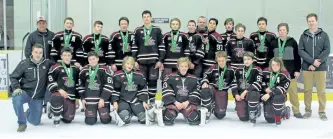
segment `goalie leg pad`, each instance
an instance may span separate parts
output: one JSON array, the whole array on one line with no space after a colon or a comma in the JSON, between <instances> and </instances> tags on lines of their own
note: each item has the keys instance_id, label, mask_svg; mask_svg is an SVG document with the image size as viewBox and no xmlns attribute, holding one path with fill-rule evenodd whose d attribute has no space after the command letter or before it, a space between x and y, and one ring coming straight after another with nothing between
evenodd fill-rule
<instances>
[{"instance_id":1,"label":"goalie leg pad","mask_svg":"<svg viewBox=\"0 0 333 139\"><path fill-rule=\"evenodd\" d=\"M97 106L98 108L97 104L88 104L86 105L85 116L85 123L89 125L94 125L97 121Z\"/></svg>"},{"instance_id":2,"label":"goalie leg pad","mask_svg":"<svg viewBox=\"0 0 333 139\"><path fill-rule=\"evenodd\" d=\"M131 111L130 104L124 101L120 101L119 103L118 114L121 119L124 123L129 124L131 120L131 113L132 113Z\"/></svg>"},{"instance_id":3,"label":"goalie leg pad","mask_svg":"<svg viewBox=\"0 0 333 139\"><path fill-rule=\"evenodd\" d=\"M194 125L199 125L200 123L200 114L197 108L197 106L193 105L190 104L187 108L182 111L184 112L182 112L184 116L189 123L189 124Z\"/></svg>"},{"instance_id":4,"label":"goalie leg pad","mask_svg":"<svg viewBox=\"0 0 333 139\"><path fill-rule=\"evenodd\" d=\"M68 121L72 121L74 119L76 110L75 100L73 100L65 99L64 102L64 106L63 119L64 119Z\"/></svg>"},{"instance_id":5,"label":"goalie leg pad","mask_svg":"<svg viewBox=\"0 0 333 139\"><path fill-rule=\"evenodd\" d=\"M137 117L139 121L144 123L146 119L145 112L145 110L143 106L143 103L139 102L129 105L131 106L131 109L134 115L137 116Z\"/></svg>"},{"instance_id":6,"label":"goalie leg pad","mask_svg":"<svg viewBox=\"0 0 333 139\"><path fill-rule=\"evenodd\" d=\"M236 108L237 114L240 120L243 121L248 121L249 119L248 113L247 110L247 105L245 101L243 100L239 101L236 101Z\"/></svg>"},{"instance_id":7,"label":"goalie leg pad","mask_svg":"<svg viewBox=\"0 0 333 139\"><path fill-rule=\"evenodd\" d=\"M216 91L215 94L215 101L214 114L217 118L218 119L223 119L226 115L226 111L228 103L228 93L225 91Z\"/></svg>"},{"instance_id":8,"label":"goalie leg pad","mask_svg":"<svg viewBox=\"0 0 333 139\"><path fill-rule=\"evenodd\" d=\"M110 115L110 103L105 103L103 108L98 109L99 114L101 123L105 124L109 124L110 123L112 119Z\"/></svg>"},{"instance_id":9,"label":"goalie leg pad","mask_svg":"<svg viewBox=\"0 0 333 139\"><path fill-rule=\"evenodd\" d=\"M170 106L169 104L163 112L163 119L164 123L169 124L173 124L175 119L178 115L178 111L175 105L171 104Z\"/></svg>"},{"instance_id":10,"label":"goalie leg pad","mask_svg":"<svg viewBox=\"0 0 333 139\"><path fill-rule=\"evenodd\" d=\"M284 107L285 97L285 96L281 94L282 95L274 95L272 101L274 112L275 116L282 116L282 112Z\"/></svg>"}]
</instances>

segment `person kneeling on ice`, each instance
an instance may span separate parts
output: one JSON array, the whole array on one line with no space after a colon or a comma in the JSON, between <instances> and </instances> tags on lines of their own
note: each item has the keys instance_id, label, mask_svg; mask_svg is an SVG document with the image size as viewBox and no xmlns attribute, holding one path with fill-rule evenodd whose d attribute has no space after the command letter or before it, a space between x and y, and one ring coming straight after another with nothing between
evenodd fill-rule
<instances>
[{"instance_id":1,"label":"person kneeling on ice","mask_svg":"<svg viewBox=\"0 0 333 139\"><path fill-rule=\"evenodd\" d=\"M235 99L236 103L236 108L237 114L240 120L242 121L246 121L250 120L252 123L256 123L256 118L260 116L260 103L259 105L261 87L262 81L262 70L258 67L254 66L253 63L254 54L251 52L245 52L243 56L244 66L243 68L237 68L235 72L235 78L233 83L232 86L236 86L232 88L232 93Z\"/></svg>"},{"instance_id":2,"label":"person kneeling on ice","mask_svg":"<svg viewBox=\"0 0 333 139\"><path fill-rule=\"evenodd\" d=\"M53 117L55 126L57 126L60 124L60 120L65 123L71 123L75 116L76 107L75 104L75 99L79 97L77 90L78 81L80 69L75 66L71 64L72 55L72 51L70 47L66 47L61 50L61 62L54 65L50 68L48 75L48 88L51 93L51 101L50 99L51 106L48 106L48 116L50 119ZM60 115L62 118L60 119Z\"/></svg>"},{"instance_id":3,"label":"person kneeling on ice","mask_svg":"<svg viewBox=\"0 0 333 139\"><path fill-rule=\"evenodd\" d=\"M227 60L228 56L226 52L222 51L219 51L215 53L217 64L215 64L207 70L204 74L202 82L202 88L201 93L202 101L202 105L208 109L214 111L214 115L219 119L223 119L226 115L226 111L228 103L228 89L236 87L235 85L231 86L234 79L234 70L226 65ZM215 102L215 105L213 109L211 108L212 102Z\"/></svg>"},{"instance_id":4,"label":"person kneeling on ice","mask_svg":"<svg viewBox=\"0 0 333 139\"><path fill-rule=\"evenodd\" d=\"M116 72L113 78L114 84L114 88L115 92L112 94L111 99L114 109L118 114L120 118L116 120L122 120L125 124L129 124L133 115L138 118L139 123L145 124L146 118L146 110L150 108L147 103L148 101L148 91L147 82L143 75L139 72L135 72L133 68L135 64L135 61L133 57L128 56L124 58L122 65L122 69Z\"/></svg>"},{"instance_id":5,"label":"person kneeling on ice","mask_svg":"<svg viewBox=\"0 0 333 139\"><path fill-rule=\"evenodd\" d=\"M289 106L285 107L286 97L287 97L286 92L288 89L291 81L290 76L286 69L284 68L282 59L278 58L279 57L275 57L271 59L270 63L270 67L265 69L263 72L263 96L260 98L263 100L264 110L264 116L267 122L270 123L274 123L274 122L278 125L282 124L281 123L281 119L284 118L289 119L290 115L290 110Z\"/></svg>"},{"instance_id":6,"label":"person kneeling on ice","mask_svg":"<svg viewBox=\"0 0 333 139\"><path fill-rule=\"evenodd\" d=\"M188 74L188 70L191 63L188 58L183 57L183 58L178 59L177 63L178 73L173 73L166 77L163 83L162 101L164 105L165 109L163 111L163 120L166 125L173 125L178 113L182 113L185 119L189 124L194 125L199 125L201 116L198 107L200 105L201 101L200 95L198 89L198 80L195 76Z\"/></svg>"},{"instance_id":7,"label":"person kneeling on ice","mask_svg":"<svg viewBox=\"0 0 333 139\"><path fill-rule=\"evenodd\" d=\"M113 90L113 84L112 77L113 73L107 66L99 65L99 57L98 52L92 51L87 54L89 64L83 67L79 75L79 86L78 90L82 100L83 108L85 112L85 123L89 125L94 125L97 121L97 110L99 115L101 123L106 124L111 123L110 109L110 105L109 101Z\"/></svg>"}]
</instances>

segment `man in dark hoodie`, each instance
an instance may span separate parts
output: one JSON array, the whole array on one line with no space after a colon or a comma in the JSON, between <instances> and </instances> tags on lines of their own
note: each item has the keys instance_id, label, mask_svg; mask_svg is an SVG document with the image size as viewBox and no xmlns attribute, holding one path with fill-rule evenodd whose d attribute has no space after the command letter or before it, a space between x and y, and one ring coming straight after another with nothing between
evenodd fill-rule
<instances>
[{"instance_id":1,"label":"man in dark hoodie","mask_svg":"<svg viewBox=\"0 0 333 139\"><path fill-rule=\"evenodd\" d=\"M32 50L33 45L36 44L41 44L43 47L43 54L45 59L50 59L50 55L52 44L52 38L54 37L54 33L53 32L48 30L47 27L47 22L45 18L41 16L37 18L37 30L31 33L28 38L26 43L25 50L25 56L26 58L30 58Z\"/></svg>"},{"instance_id":2,"label":"man in dark hoodie","mask_svg":"<svg viewBox=\"0 0 333 139\"><path fill-rule=\"evenodd\" d=\"M289 98L291 105L292 103L292 109L295 117L298 118L302 118L302 115L299 110L299 102L297 88L297 80L300 74L301 63L301 59L298 53L298 45L296 41L293 37L288 36L289 29L289 25L286 23L280 23L277 28L279 35L278 39L272 41L271 46L274 53L274 57L280 57L283 61L284 66L289 73L291 78L290 84L287 92L289 93L290 99Z\"/></svg>"},{"instance_id":3,"label":"man in dark hoodie","mask_svg":"<svg viewBox=\"0 0 333 139\"><path fill-rule=\"evenodd\" d=\"M318 28L318 17L315 13L311 13L306 16L309 29L306 29L301 36L299 42L299 54L303 60L302 66L304 82L304 97L305 109L306 111L302 118L310 118L312 112L311 108L312 96L313 80L317 81L316 82L317 95L319 100L319 115L320 119L326 121L327 119L325 111L326 103L326 97L325 93L326 83L326 74L328 69L327 62L328 57L330 52L330 41L328 36L326 32L325 32L320 28Z\"/></svg>"}]
</instances>

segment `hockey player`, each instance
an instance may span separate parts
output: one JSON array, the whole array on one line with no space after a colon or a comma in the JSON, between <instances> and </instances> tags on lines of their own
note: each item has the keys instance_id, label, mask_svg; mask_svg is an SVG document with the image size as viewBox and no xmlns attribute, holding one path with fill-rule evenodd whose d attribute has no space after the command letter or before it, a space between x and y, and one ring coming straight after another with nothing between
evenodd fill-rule
<instances>
[{"instance_id":1,"label":"hockey player","mask_svg":"<svg viewBox=\"0 0 333 139\"><path fill-rule=\"evenodd\" d=\"M230 66L235 69L236 68L241 68L244 66L243 57L244 53L246 52L250 52L254 53L255 51L255 49L254 44L252 40L244 37L244 32L245 34L246 28L244 24L238 23L235 28L236 32L236 38L232 38L227 42L226 46L226 50L228 54L229 58L228 61L230 62Z\"/></svg>"},{"instance_id":2,"label":"hockey player","mask_svg":"<svg viewBox=\"0 0 333 139\"><path fill-rule=\"evenodd\" d=\"M257 23L259 30L250 34L250 39L254 41L255 47L256 53L255 51L256 61L257 65L262 69L267 68L270 60L273 56L273 50L271 47L271 45L272 41L276 39L276 35L273 33L266 30L267 24L267 19L263 17L260 17L257 21Z\"/></svg>"},{"instance_id":3,"label":"hockey player","mask_svg":"<svg viewBox=\"0 0 333 139\"><path fill-rule=\"evenodd\" d=\"M198 106L200 106L201 100L200 95L198 89L198 80L195 76L188 74L188 71L190 63L189 59L185 57L178 59L177 64L178 72L170 74L163 83L163 92L162 101L164 105L165 109L163 112L163 120L166 125L173 125L178 113L182 113L186 121L191 125L200 125L200 113L198 110Z\"/></svg>"},{"instance_id":4,"label":"hockey player","mask_svg":"<svg viewBox=\"0 0 333 139\"><path fill-rule=\"evenodd\" d=\"M262 81L262 70L258 67L254 66L253 62L254 58L254 54L251 52L245 52L243 58L244 63L244 67L242 68L237 68L235 71L235 76L234 81L232 86L237 86L232 88L232 93L235 99L236 103L236 108L237 114L240 120L243 121L247 121L250 119L251 122L254 123L256 122L256 118L260 115L260 103L259 105L261 87Z\"/></svg>"},{"instance_id":5,"label":"hockey player","mask_svg":"<svg viewBox=\"0 0 333 139\"><path fill-rule=\"evenodd\" d=\"M297 88L297 80L300 74L301 64L301 59L299 54L298 53L298 45L296 41L293 37L288 37L289 27L287 23L280 23L278 26L279 37L275 40L272 43L272 47L274 52L274 56L282 58L285 67L289 74L290 74L291 80L288 92L290 96L290 101L292 105L292 109L295 117L298 118L303 118L302 115L299 110L299 102Z\"/></svg>"},{"instance_id":6,"label":"hockey player","mask_svg":"<svg viewBox=\"0 0 333 139\"><path fill-rule=\"evenodd\" d=\"M162 63L165 56L165 47L163 44L163 37L161 28L157 26L152 25L151 20L152 20L152 16L150 11L146 10L147 11L143 11L142 16L144 23L144 25L136 28L134 32L135 32L135 43L137 47L133 47L132 52L133 57L136 61L135 68L141 72L147 80L148 86L149 99L152 104L155 102L155 97L157 89L157 81L159 77L159 69L164 68Z\"/></svg>"},{"instance_id":7,"label":"hockey player","mask_svg":"<svg viewBox=\"0 0 333 139\"><path fill-rule=\"evenodd\" d=\"M211 110L211 103L214 102L215 106L212 110L217 118L217 119L221 119L225 117L226 115L226 111L228 103L228 90L229 88L233 89L236 85L231 86L234 79L234 69L231 68L226 65L227 59L228 57L226 52L222 51L218 51L217 53L216 51L216 60L217 64L215 64L207 70L204 74L202 82L202 88L201 92L202 104L205 107L209 110Z\"/></svg>"},{"instance_id":8,"label":"hockey player","mask_svg":"<svg viewBox=\"0 0 333 139\"><path fill-rule=\"evenodd\" d=\"M72 57L72 62L76 67L80 68L83 66L78 62L85 57L84 56L82 49L82 35L74 31L72 31L73 25L74 27L74 22L73 18L69 17L66 17L64 21L65 30L56 33L53 39L53 43L51 51L51 60L55 62L59 62L61 61L60 56L61 58L61 52L62 48L67 48L65 47L71 48L72 52L73 52Z\"/></svg>"},{"instance_id":9,"label":"hockey player","mask_svg":"<svg viewBox=\"0 0 333 139\"><path fill-rule=\"evenodd\" d=\"M203 72L204 72L210 68L211 66L215 64L215 52L223 49L222 40L220 34L215 31L218 24L218 20L215 18L211 18L210 20L209 18L208 33L208 38L204 40L204 44L205 44L204 48L205 54L203 61Z\"/></svg>"},{"instance_id":10,"label":"hockey player","mask_svg":"<svg viewBox=\"0 0 333 139\"><path fill-rule=\"evenodd\" d=\"M103 26L103 22L101 21L95 21L94 24L94 33L92 34L86 35L83 40L83 50L84 58L81 58L80 64L83 66L87 64L88 60L87 59L87 54L92 51L94 51L98 54L99 58L99 61L98 61L100 65L106 65L110 66L111 64L110 51L108 48L109 44L108 36L102 35Z\"/></svg>"},{"instance_id":11,"label":"hockey player","mask_svg":"<svg viewBox=\"0 0 333 139\"><path fill-rule=\"evenodd\" d=\"M79 75L79 88L78 88L82 103L83 108L85 112L85 123L89 125L94 125L97 121L97 110L99 115L101 123L106 124L111 123L110 108L110 104L109 100L113 91L113 87L112 76L113 72L111 72L107 66L99 65L99 55L96 51L92 51L87 54L89 65L83 67Z\"/></svg>"},{"instance_id":12,"label":"hockey player","mask_svg":"<svg viewBox=\"0 0 333 139\"><path fill-rule=\"evenodd\" d=\"M228 40L229 41L232 37L232 39L236 39L236 35L234 31L234 20L231 18L227 18L224 23L224 24L226 31L225 33L221 34L223 47L224 45L223 51L226 51L225 46Z\"/></svg>"},{"instance_id":13,"label":"hockey player","mask_svg":"<svg viewBox=\"0 0 333 139\"><path fill-rule=\"evenodd\" d=\"M126 17L121 17L119 20L119 22L120 30L112 33L112 34L110 37L110 44L109 48L113 49L112 50L110 53L110 55L112 66L111 66L113 71L121 70L123 59L124 57L128 56L132 56L132 48L136 50L137 50L137 46L136 48L134 38L134 34L132 31L128 31L129 21L130 20Z\"/></svg>"},{"instance_id":14,"label":"hockey player","mask_svg":"<svg viewBox=\"0 0 333 139\"><path fill-rule=\"evenodd\" d=\"M51 102L50 110L48 113L49 118L54 118L54 123L57 127L59 125L61 119L65 123L70 123L74 119L75 115L76 106L75 105L75 98L79 98L76 87L77 89L79 74L80 70L78 68L71 64L72 52L71 48L66 47L61 50L61 57L62 61L52 66L49 71L48 80L49 81L48 88L52 94L50 104ZM62 117L60 120L60 115Z\"/></svg>"},{"instance_id":15,"label":"hockey player","mask_svg":"<svg viewBox=\"0 0 333 139\"><path fill-rule=\"evenodd\" d=\"M172 72L176 72L177 70L177 60L182 57L187 57L190 55L189 44L187 34L184 33L179 31L179 30L181 26L181 21L177 18L172 18L170 22L170 27L172 31L166 33L163 38L164 43L166 51L165 59L163 61L163 66L164 68L162 76L162 80L164 80L166 76L170 75Z\"/></svg>"},{"instance_id":16,"label":"hockey player","mask_svg":"<svg viewBox=\"0 0 333 139\"><path fill-rule=\"evenodd\" d=\"M133 115L138 118L139 123L145 124L145 120L150 120L146 119L145 110L149 109L148 102L148 96L146 80L144 76L140 73L134 71L135 61L133 57L125 57L122 64L122 70L117 71L113 77L114 81L114 87L115 93L112 94L111 99L114 109L118 114L121 119L125 124L129 124Z\"/></svg>"},{"instance_id":17,"label":"hockey player","mask_svg":"<svg viewBox=\"0 0 333 139\"><path fill-rule=\"evenodd\" d=\"M290 83L290 77L288 72L284 68L282 59L278 58L279 57L275 57L271 59L270 63L270 67L265 69L263 72L263 93L264 93L261 99L263 101L264 109L264 116L267 122L270 123L274 123L274 122L278 125L282 124L281 123L281 119L283 118L287 118L288 119L290 115L290 109L289 107L285 107L286 95L286 91L288 90Z\"/></svg>"},{"instance_id":18,"label":"hockey player","mask_svg":"<svg viewBox=\"0 0 333 139\"><path fill-rule=\"evenodd\" d=\"M190 71L189 72L194 75L200 79L202 78L202 59L203 59L205 54L203 48L204 50L203 43L203 35L195 32L196 30L196 23L194 20L190 20L188 23L188 35L189 41L190 57L189 57L192 63L190 67Z\"/></svg>"}]
</instances>

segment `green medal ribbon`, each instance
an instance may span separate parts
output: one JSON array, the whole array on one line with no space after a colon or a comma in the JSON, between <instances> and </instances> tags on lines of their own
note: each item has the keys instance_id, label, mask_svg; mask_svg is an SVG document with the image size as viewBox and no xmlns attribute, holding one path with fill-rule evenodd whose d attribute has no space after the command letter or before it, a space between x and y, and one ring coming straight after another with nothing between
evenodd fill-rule
<instances>
[{"instance_id":1,"label":"green medal ribbon","mask_svg":"<svg viewBox=\"0 0 333 139\"><path fill-rule=\"evenodd\" d=\"M258 30L258 35L260 42L260 47L259 48L260 52L264 52L265 46L264 48L265 43L266 33L263 35L262 36Z\"/></svg>"},{"instance_id":2,"label":"green medal ribbon","mask_svg":"<svg viewBox=\"0 0 333 139\"><path fill-rule=\"evenodd\" d=\"M73 69L71 67L67 68L67 67L63 61L61 61L61 63L66 72L67 75L69 79L69 85L73 85Z\"/></svg>"},{"instance_id":3,"label":"green medal ribbon","mask_svg":"<svg viewBox=\"0 0 333 139\"><path fill-rule=\"evenodd\" d=\"M269 88L273 88L279 74L279 71L277 74L276 73L274 77L273 72L270 72L270 77Z\"/></svg>"},{"instance_id":4,"label":"green medal ribbon","mask_svg":"<svg viewBox=\"0 0 333 139\"><path fill-rule=\"evenodd\" d=\"M126 75L128 84L128 90L132 89L133 81L133 73L131 70L130 73L128 73L125 71L124 71Z\"/></svg>"},{"instance_id":5,"label":"green medal ribbon","mask_svg":"<svg viewBox=\"0 0 333 139\"><path fill-rule=\"evenodd\" d=\"M72 33L68 34L67 35L65 30L63 35L64 39L65 47L69 47L69 44L71 39Z\"/></svg>"},{"instance_id":6,"label":"green medal ribbon","mask_svg":"<svg viewBox=\"0 0 333 139\"><path fill-rule=\"evenodd\" d=\"M94 39L95 43L94 41L95 49L95 53L96 51L99 55L99 50L100 52L99 47L100 44L102 39L101 35L102 37L101 33L98 38L98 41L96 41L96 34L92 35L94 36Z\"/></svg>"},{"instance_id":7,"label":"green medal ribbon","mask_svg":"<svg viewBox=\"0 0 333 139\"><path fill-rule=\"evenodd\" d=\"M245 66L243 69L243 79L246 80L247 80L252 70L253 66L254 65L251 65L245 75Z\"/></svg>"},{"instance_id":8,"label":"green medal ribbon","mask_svg":"<svg viewBox=\"0 0 333 139\"><path fill-rule=\"evenodd\" d=\"M148 46L150 35L152 31L152 24L149 28L149 32L148 33L146 27L144 27L143 26L145 39L144 44L146 46Z\"/></svg>"},{"instance_id":9,"label":"green medal ribbon","mask_svg":"<svg viewBox=\"0 0 333 139\"><path fill-rule=\"evenodd\" d=\"M226 69L227 66L225 65L223 69L223 72L220 73L220 67L218 67L219 78L218 82L219 80L219 87L218 85L219 90L222 90L223 89L224 75L226 71L227 67Z\"/></svg>"},{"instance_id":10,"label":"green medal ribbon","mask_svg":"<svg viewBox=\"0 0 333 139\"><path fill-rule=\"evenodd\" d=\"M278 37L278 41L279 53L279 57L283 58L281 57L283 57L283 53L285 45L287 41L288 37L283 41L282 46L281 44L280 37Z\"/></svg>"},{"instance_id":11,"label":"green medal ribbon","mask_svg":"<svg viewBox=\"0 0 333 139\"><path fill-rule=\"evenodd\" d=\"M172 46L171 51L174 52L176 51L177 41L179 35L179 31L178 30L175 37L172 31L170 34L171 34Z\"/></svg>"},{"instance_id":12,"label":"green medal ribbon","mask_svg":"<svg viewBox=\"0 0 333 139\"><path fill-rule=\"evenodd\" d=\"M90 88L93 88L94 87L94 83L97 73L99 69L99 65L97 63L97 65L94 70L93 70L91 66L89 66L89 78L90 84L89 82Z\"/></svg>"},{"instance_id":13,"label":"green medal ribbon","mask_svg":"<svg viewBox=\"0 0 333 139\"><path fill-rule=\"evenodd\" d=\"M126 35L124 35L124 34L121 30L120 33L122 38L123 44L123 52L128 52L128 31L126 31Z\"/></svg>"}]
</instances>

